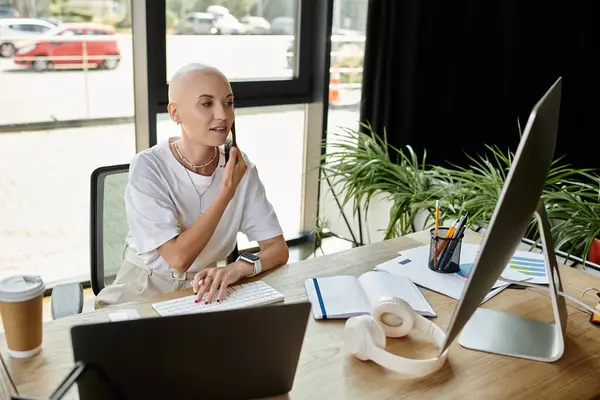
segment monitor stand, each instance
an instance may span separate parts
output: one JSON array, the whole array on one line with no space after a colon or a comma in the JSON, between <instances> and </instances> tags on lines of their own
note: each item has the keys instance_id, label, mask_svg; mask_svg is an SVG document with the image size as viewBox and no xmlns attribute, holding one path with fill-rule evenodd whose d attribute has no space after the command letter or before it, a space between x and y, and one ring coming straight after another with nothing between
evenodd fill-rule
<instances>
[{"instance_id":1,"label":"monitor stand","mask_svg":"<svg viewBox=\"0 0 600 400\"><path fill-rule=\"evenodd\" d=\"M554 315L554 323L546 323L485 308L478 308L463 329L458 341L461 346L469 349L546 362L552 362L560 359L564 351L564 337L567 321L567 312L565 300L558 292L563 290L554 249L554 245L546 212L542 201L539 202L535 215L540 229L541 240L545 256L546 272L549 279L549 287L539 286L549 291Z\"/></svg>"}]
</instances>

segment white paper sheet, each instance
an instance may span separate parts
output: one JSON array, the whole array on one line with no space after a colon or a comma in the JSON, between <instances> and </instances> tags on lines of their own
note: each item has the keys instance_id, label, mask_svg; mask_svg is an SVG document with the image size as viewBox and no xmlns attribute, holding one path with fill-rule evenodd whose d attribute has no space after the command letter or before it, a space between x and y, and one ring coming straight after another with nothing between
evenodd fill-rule
<instances>
[{"instance_id":1,"label":"white paper sheet","mask_svg":"<svg viewBox=\"0 0 600 400\"><path fill-rule=\"evenodd\" d=\"M407 277L413 282L418 285L445 295L457 300L461 298L467 280L478 249L476 245L472 247L469 243L461 245L461 260L460 264L461 272L446 274L433 271L428 267L429 247L423 246L399 252L400 256L394 259L376 266L375 270L383 271ZM484 299L485 302L510 285L501 281L496 281L488 295ZM516 279L523 282L526 278Z\"/></svg>"}]
</instances>

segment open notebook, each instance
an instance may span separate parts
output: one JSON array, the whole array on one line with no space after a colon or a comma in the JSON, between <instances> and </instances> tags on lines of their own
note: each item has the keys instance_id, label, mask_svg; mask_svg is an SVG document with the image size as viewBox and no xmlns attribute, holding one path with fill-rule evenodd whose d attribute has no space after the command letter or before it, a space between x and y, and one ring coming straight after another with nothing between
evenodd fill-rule
<instances>
[{"instance_id":1,"label":"open notebook","mask_svg":"<svg viewBox=\"0 0 600 400\"><path fill-rule=\"evenodd\" d=\"M436 317L437 315L415 284L405 277L380 271L370 271L358 277L347 275L306 279L305 286L308 298L312 305L312 312L315 319L336 319L347 318L358 315L370 313L374 305L381 297L388 296L398 297L408 302L417 313L424 316Z\"/></svg>"}]
</instances>

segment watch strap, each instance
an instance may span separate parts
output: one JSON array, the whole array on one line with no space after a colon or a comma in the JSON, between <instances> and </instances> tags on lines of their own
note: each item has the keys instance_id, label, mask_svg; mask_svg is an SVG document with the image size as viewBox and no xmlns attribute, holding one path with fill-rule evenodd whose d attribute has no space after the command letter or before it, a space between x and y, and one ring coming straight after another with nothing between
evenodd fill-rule
<instances>
[{"instance_id":1,"label":"watch strap","mask_svg":"<svg viewBox=\"0 0 600 400\"><path fill-rule=\"evenodd\" d=\"M243 257L244 256L239 256L237 260L242 260L250 263L253 264L253 270L252 274L247 277L253 277L259 274L262 270L261 262L260 257L257 261L253 261Z\"/></svg>"}]
</instances>

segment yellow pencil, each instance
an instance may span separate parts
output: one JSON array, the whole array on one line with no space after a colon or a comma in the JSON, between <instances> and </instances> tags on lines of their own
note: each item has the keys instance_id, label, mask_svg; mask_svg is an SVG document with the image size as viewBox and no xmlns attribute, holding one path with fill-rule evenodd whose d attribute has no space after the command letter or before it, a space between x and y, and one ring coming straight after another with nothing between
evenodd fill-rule
<instances>
[{"instance_id":1,"label":"yellow pencil","mask_svg":"<svg viewBox=\"0 0 600 400\"><path fill-rule=\"evenodd\" d=\"M439 200L436 201L435 218L435 233L436 237L438 236L439 220Z\"/></svg>"},{"instance_id":2,"label":"yellow pencil","mask_svg":"<svg viewBox=\"0 0 600 400\"><path fill-rule=\"evenodd\" d=\"M444 240L441 245L439 249L436 248L435 256L434 261L434 266L436 262L439 255L443 251L446 246L448 242L448 240ZM453 223L449 228L447 234L446 234L444 239L448 239L452 238L453 235L456 230L456 223Z\"/></svg>"}]
</instances>

